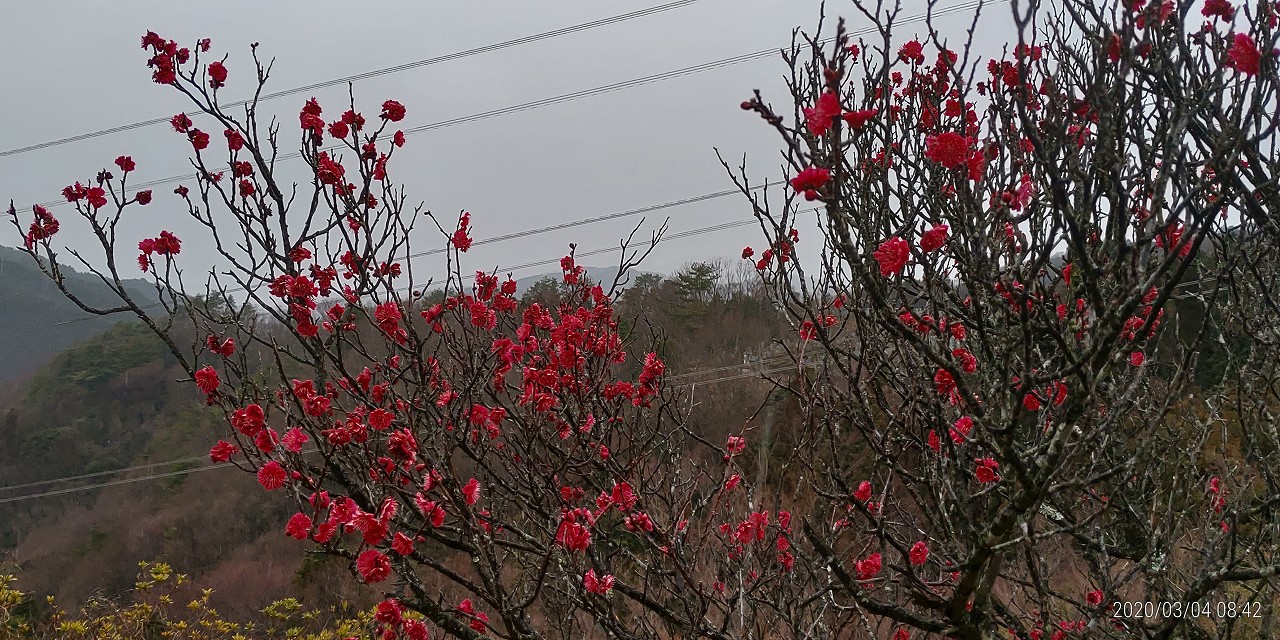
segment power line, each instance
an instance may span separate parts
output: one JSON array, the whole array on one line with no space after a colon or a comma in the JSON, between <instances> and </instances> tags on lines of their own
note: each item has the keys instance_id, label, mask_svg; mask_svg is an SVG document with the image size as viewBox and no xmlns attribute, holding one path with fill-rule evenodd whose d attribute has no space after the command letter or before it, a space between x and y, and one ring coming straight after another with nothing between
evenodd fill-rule
<instances>
[{"instance_id":1,"label":"power line","mask_svg":"<svg viewBox=\"0 0 1280 640\"><path fill-rule=\"evenodd\" d=\"M0 492L22 488L122 473L144 469L203 460L203 456L179 459L167 462L152 463L114 470L33 482L23 484L0 487ZM754 219L748 219L719 224L685 231L664 237L663 240L691 237L755 223ZM692 371L669 378L671 380L679 379L738 368L746 365L734 364L711 370ZM498 272L514 271L525 268L559 263L560 258L546 260L499 268ZM596 248L590 251L574 254L582 257L618 251L621 247ZM174 473L164 473L144 477L148 479L170 477ZM640 247L653 245L653 241L646 241L629 246ZM761 364L787 356L780 356L761 360L757 364ZM5 504L7 500L0 499L0 504ZM102 486L114 486L109 483ZM814 209L805 212L818 211ZM691 384L703 384L699 382Z\"/></svg>"},{"instance_id":2,"label":"power line","mask_svg":"<svg viewBox=\"0 0 1280 640\"><path fill-rule=\"evenodd\" d=\"M118 475L138 471L182 464L200 463L207 459L207 454L158 462L148 463L104 471L55 478L0 487L0 492L4 492L41 486L108 476ZM770 366L790 357L785 355L766 358L753 362L728 365L710 369L694 370L668 377L667 381L672 381L738 369L749 366ZM317 449L312 449L301 452L305 454L312 453ZM166 474L158 477L168 477Z\"/></svg>"},{"instance_id":3,"label":"power line","mask_svg":"<svg viewBox=\"0 0 1280 640\"><path fill-rule=\"evenodd\" d=\"M110 470L56 478L0 487L0 492L3 492L45 485L121 474L146 469L176 465L202 462L208 456L202 455L185 458L144 464Z\"/></svg>"},{"instance_id":4,"label":"power line","mask_svg":"<svg viewBox=\"0 0 1280 640\"><path fill-rule=\"evenodd\" d=\"M625 81L541 99L408 128L402 131L406 136L535 109L588 97L676 78L700 72L734 65L776 54L777 49L768 49L752 53ZM193 178L195 174L181 174L152 180L132 185L133 189L142 189L175 183ZM39 203L46 208L55 208L70 205L63 199ZM302 157L302 152L291 152L275 157L279 161L296 159ZM336 145L324 148L325 151L339 151L346 148Z\"/></svg>"},{"instance_id":5,"label":"power line","mask_svg":"<svg viewBox=\"0 0 1280 640\"><path fill-rule=\"evenodd\" d=\"M555 231L593 223L612 220L715 199L743 193L737 189L720 191L668 202L590 218L569 222L474 241L472 247ZM443 247L407 255L406 259L410 259L445 253L448 249ZM764 183L752 189L753 191L784 184L783 179Z\"/></svg>"},{"instance_id":6,"label":"power line","mask_svg":"<svg viewBox=\"0 0 1280 640\"><path fill-rule=\"evenodd\" d=\"M713 192L598 216L476 240L472 246L477 246L517 239L599 222L614 220L671 208L708 201L741 193L738 189ZM0 332L0 336L52 328L96 320L103 316L90 315L45 325L11 328ZM407 255L400 259L411 259L444 253L448 248L439 248ZM755 191L782 184L782 179L764 183L751 189ZM241 286L227 290L227 293L237 293L245 291ZM144 309L152 309L161 306L158 302L140 307ZM557 260L545 261L538 264L551 264ZM512 270L525 267L508 267Z\"/></svg>"},{"instance_id":7,"label":"power line","mask_svg":"<svg viewBox=\"0 0 1280 640\"><path fill-rule=\"evenodd\" d=\"M265 94L257 98L260 102L376 77L461 59L595 28L619 23L692 5L702 0L679 0L669 3L536 34L415 61ZM171 116L164 116L135 122L7 150L0 152L1 158L159 124L169 123ZM221 106L231 108L250 104L252 100L242 100ZM189 116L196 116L202 112L196 111L185 114Z\"/></svg>"},{"instance_id":8,"label":"power line","mask_svg":"<svg viewBox=\"0 0 1280 640\"><path fill-rule=\"evenodd\" d=\"M0 499L0 505L10 504L39 498L50 497L134 483L181 476L203 471L208 471L233 467L235 463L225 462L211 464L190 469L183 469L133 478L128 478L29 494ZM776 368L717 378L711 380L694 382L670 387L672 389L682 389L697 385L709 385L784 372L791 370L793 366L786 366ZM303 450L303 455L320 451L317 449ZM0 491L11 489L16 487L0 487ZM50 483L58 481L51 479Z\"/></svg>"},{"instance_id":9,"label":"power line","mask_svg":"<svg viewBox=\"0 0 1280 640\"><path fill-rule=\"evenodd\" d=\"M611 92L645 85L739 64L776 55L780 49L770 48L728 58L579 91L417 126L402 130L406 135L410 135L525 111ZM926 14L921 14L903 19L896 24L919 22L929 18L1006 0L974 0ZM193 178L194 174L183 174L144 182L131 186L136 190L174 183ZM64 199L47 201L39 204L46 208L55 208L71 204ZM302 157L301 151L276 156L276 160L288 160ZM867 28L850 32L850 36L865 35L874 32L875 28ZM328 151L341 151L344 147L335 145L324 149ZM818 43L827 44L833 39L829 38Z\"/></svg>"}]
</instances>

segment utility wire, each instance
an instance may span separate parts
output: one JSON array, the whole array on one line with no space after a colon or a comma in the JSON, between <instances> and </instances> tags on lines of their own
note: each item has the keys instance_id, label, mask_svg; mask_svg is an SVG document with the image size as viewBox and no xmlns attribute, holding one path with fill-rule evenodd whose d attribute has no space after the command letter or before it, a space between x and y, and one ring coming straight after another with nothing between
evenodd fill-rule
<instances>
[{"instance_id":1,"label":"utility wire","mask_svg":"<svg viewBox=\"0 0 1280 640\"><path fill-rule=\"evenodd\" d=\"M158 462L153 462L110 470L36 481L0 487L0 492L4 492L41 486L116 475L181 464L199 463L207 459L207 454ZM692 370L681 374L667 377L667 381L674 381L753 366L763 367L775 365L784 360L791 359L786 355L780 355L746 363L728 365L709 369ZM315 452L315 448L303 452L304 454Z\"/></svg>"},{"instance_id":2,"label":"utility wire","mask_svg":"<svg viewBox=\"0 0 1280 640\"><path fill-rule=\"evenodd\" d=\"M669 3L536 34L415 61L265 94L257 98L260 102L376 77L465 58L604 26L615 24L695 4L702 0L679 0ZM7 150L0 151L0 158L7 157L159 124L169 123L171 116L164 116L135 122ZM231 108L250 104L252 100L242 100L221 106ZM197 111L185 114L190 117L202 113Z\"/></svg>"},{"instance_id":3,"label":"utility wire","mask_svg":"<svg viewBox=\"0 0 1280 640\"><path fill-rule=\"evenodd\" d=\"M121 479L29 494L0 499L0 505L10 504L34 499L64 495L103 488L186 475L198 472L222 469L235 466L233 462L225 462L206 465L190 469L183 469L132 478ZM792 370L794 366L785 366L767 370L757 371L679 385L669 388L682 389L697 385L708 385L774 374ZM317 452L319 449L308 449L300 453L304 455ZM0 487L0 491L17 487Z\"/></svg>"},{"instance_id":4,"label":"utility wire","mask_svg":"<svg viewBox=\"0 0 1280 640\"><path fill-rule=\"evenodd\" d=\"M143 464L103 471L36 481L0 487L0 492L4 492L40 486L123 474L138 471L182 464L200 463L206 459L208 455L199 455L190 457ZM720 373L749 366L771 366L791 356L781 355L763 359L753 362L729 365L708 369L693 370L680 374L666 377L668 381L673 381L716 373ZM314 452L314 449L303 453Z\"/></svg>"},{"instance_id":5,"label":"utility wire","mask_svg":"<svg viewBox=\"0 0 1280 640\"><path fill-rule=\"evenodd\" d=\"M166 466L204 460L201 456L163 462L151 463L109 471L99 472L0 487L0 492L66 481L70 481L117 474L160 466ZM662 237L662 240L691 237L752 224L756 220L740 220L690 230ZM715 369L691 371L667 378L673 380L702 375L738 368L746 365L734 364ZM499 268L498 272L513 271L525 268L559 263L560 258L546 260ZM574 255L581 257L613 252L622 249L616 246L595 249ZM627 247L642 247L652 245L653 241L644 241ZM762 364L788 356L779 356L762 360L754 364ZM173 474L158 474L153 477L168 477ZM0 504L4 504L5 500L0 500ZM690 384L703 384L699 382Z\"/></svg>"},{"instance_id":6,"label":"utility wire","mask_svg":"<svg viewBox=\"0 0 1280 640\"><path fill-rule=\"evenodd\" d=\"M406 135L410 135L530 110L592 96L645 85L730 66L777 55L779 49L771 48L630 80L578 91L501 108L421 125L403 130ZM919 22L930 18L1007 0L975 0L936 11L931 14L920 14L902 19L895 24ZM131 185L135 190L174 183L193 178L195 174L182 174ZM64 199L39 203L46 208L55 208L71 204ZM276 156L275 160L287 160L302 157L301 151ZM850 32L850 36L866 35L874 32L875 28L867 28ZM339 151L346 148L336 145L323 149L327 151ZM824 45L834 39L828 38L819 42Z\"/></svg>"},{"instance_id":7,"label":"utility wire","mask_svg":"<svg viewBox=\"0 0 1280 640\"><path fill-rule=\"evenodd\" d=\"M613 220L716 199L742 193L738 189L733 189L709 193L647 206L581 219L573 221L476 240L472 246L477 246L522 238L594 223ZM88 315L45 325L11 328L0 332L0 336L51 328L95 320L103 316ZM439 248L407 255L399 259L410 259L444 253L448 248ZM750 190L755 191L782 184L782 179L764 183ZM237 293L245 291L241 286L228 289L227 293ZM159 303L141 306L142 310L160 307ZM547 265L556 261L552 260L539 263ZM508 267L508 269L514 270L521 267ZM597 250L592 255L602 252Z\"/></svg>"}]
</instances>

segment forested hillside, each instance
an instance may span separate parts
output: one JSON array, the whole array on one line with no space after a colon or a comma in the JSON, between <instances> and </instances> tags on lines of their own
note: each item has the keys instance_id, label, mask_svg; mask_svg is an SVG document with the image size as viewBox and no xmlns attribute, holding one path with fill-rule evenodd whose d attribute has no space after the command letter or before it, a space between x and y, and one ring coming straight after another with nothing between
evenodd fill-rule
<instances>
[{"instance_id":1,"label":"forested hillside","mask_svg":"<svg viewBox=\"0 0 1280 640\"><path fill-rule=\"evenodd\" d=\"M275 599L294 595L315 606L370 603L374 594L325 577L348 569L337 562L305 560L300 548L282 532L290 511L284 496L264 493L251 475L228 469L205 471L3 504L6 498L106 481L126 480L207 466L209 445L224 434L220 415L205 407L164 346L140 324L124 322L63 352L0 401L0 486L29 485L38 481L136 467L129 473L104 475L73 482L32 485L0 493L0 552L18 567L24 591L55 594L62 603L82 602L94 594L115 598L133 586L139 561L164 561L191 575L197 584L215 589L214 605L230 615L248 616ZM795 334L752 282L755 273L724 261L694 263L670 277L643 273L632 279L618 306L638 353L655 344L677 374L684 374L692 426L709 439L721 442L761 408L757 421L772 421L783 415L767 400L768 384L751 378L766 367L772 339ZM533 278L522 299L525 304L557 295L560 286L555 279ZM787 447L767 448L768 440L755 439L752 449L785 462ZM141 466L188 458L177 465Z\"/></svg>"},{"instance_id":2,"label":"forested hillside","mask_svg":"<svg viewBox=\"0 0 1280 640\"><path fill-rule=\"evenodd\" d=\"M0 387L31 372L71 345L102 332L122 318L92 316L79 309L58 290L55 284L42 274L29 256L8 247L0 247L0 300L5 301L0 307L0 380ZM75 272L73 268L66 268L66 287L89 304L110 305L115 298L102 282L93 275ZM144 280L126 282L128 291L139 299L150 301L155 299L154 288Z\"/></svg>"}]
</instances>

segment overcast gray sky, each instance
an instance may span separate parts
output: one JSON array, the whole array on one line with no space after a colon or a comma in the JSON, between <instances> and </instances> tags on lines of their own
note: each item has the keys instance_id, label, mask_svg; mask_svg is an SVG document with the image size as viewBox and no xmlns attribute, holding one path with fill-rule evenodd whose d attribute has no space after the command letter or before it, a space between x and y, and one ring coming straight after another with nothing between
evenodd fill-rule
<instances>
[{"instance_id":1,"label":"overcast gray sky","mask_svg":"<svg viewBox=\"0 0 1280 640\"><path fill-rule=\"evenodd\" d=\"M5 98L0 103L0 151L186 110L178 92L153 84L138 40L147 29L188 46L203 37L213 38L213 54L229 53L230 78L223 99L246 97L250 86L249 43L260 42L259 54L277 59L268 91L284 89L498 42L662 4L668 0L589 0L453 2L110 2L85 3L62 0L22 4L6 11L6 37L0 40ZM780 100L785 65L775 56L707 72L413 135L393 166L392 178L408 186L410 202L420 201L446 221L465 208L474 214L474 237L480 238L700 195L733 187L716 161L713 146L735 159L745 153L757 180L780 178L776 136L737 106L755 87ZM372 118L385 98L398 99L408 107L407 128L785 45L794 27L810 28L817 23L819 0L701 0L692 6L508 49L357 82L357 104ZM22 206L57 199L63 185L87 179L122 153L139 164L134 183L184 173L189 144L165 125L0 158L0 195ZM468 256L468 269L489 269L561 256L570 241L585 250L614 245L638 217L475 248ZM182 263L192 272L215 261L169 186L155 188L156 202L133 212L121 231L129 263L136 240L169 228L185 240ZM736 255L745 244L759 244L759 234L750 226L664 243L644 268L668 273L689 260ZM741 197L730 197L666 210L648 217L648 229L670 216L672 233L749 217ZM284 121L285 153L297 150L297 110L313 94L332 118L347 94L344 86L278 99L262 106ZM79 247L89 235L64 207L62 242ZM966 12L937 22L947 34L960 39L972 15ZM851 3L831 2L827 13L857 18ZM17 245L20 237L6 221L0 244ZM924 0L904 0L904 16L922 13ZM414 266L420 275L439 272L434 257ZM1008 7L999 3L987 11L997 20L1007 22ZM441 241L423 234L413 249L436 248ZM583 259L584 264L608 265L610 257ZM517 278L551 269L517 271Z\"/></svg>"}]
</instances>

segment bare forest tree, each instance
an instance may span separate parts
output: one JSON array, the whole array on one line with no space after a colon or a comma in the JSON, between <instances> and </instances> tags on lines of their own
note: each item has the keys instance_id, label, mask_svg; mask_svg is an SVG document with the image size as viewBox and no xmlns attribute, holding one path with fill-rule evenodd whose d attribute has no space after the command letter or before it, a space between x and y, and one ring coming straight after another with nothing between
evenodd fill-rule
<instances>
[{"instance_id":1,"label":"bare forest tree","mask_svg":"<svg viewBox=\"0 0 1280 640\"><path fill-rule=\"evenodd\" d=\"M335 109L308 100L298 115L309 183L287 185L278 178L284 127L259 120L257 99L232 107L219 97L233 76L206 39L189 49L149 32L143 39L155 82L185 94L201 115L171 123L193 146L194 181L174 192L220 254L222 266L193 283L179 266L182 241L166 230L139 243L116 236L121 218L154 196L129 187L132 157L63 192L101 247L97 259L69 251L118 292L120 305L87 312L134 314L161 337L229 428L209 455L255 474L265 490L288 493L299 510L282 528L314 552L347 559L353 578L386 592L372 632L383 638L991 638L1274 637L1280 523L1277 519L1280 197L1276 180L1276 5L1066 1L1011 5L1017 36L999 59L978 59L979 8L968 34L904 33L898 5L854 3L856 20L879 35L854 42L842 20L797 37L787 52L790 94L778 110L761 94L742 104L780 135L789 187L781 195L754 190L743 165L727 166L761 224L768 247L742 253L798 330L776 394L788 398L786 423L710 441L688 424L680 390L658 355L660 341L621 329L614 290L591 282L568 254L558 304L516 301L514 281L486 271L463 276L472 218L443 219L406 205L406 191L391 180L405 107L389 99L367 120L352 101ZM27 250L54 282L63 283L54 244L61 222L39 205L30 224L10 205ZM423 223L440 233L450 264L445 282L424 281L411 270L409 236ZM135 257L154 280L161 305L142 305L125 290L119 261ZM816 204L824 235L819 264L807 268L795 219ZM270 71L255 49L248 81L261 96ZM623 247L622 275L644 257Z\"/></svg>"}]
</instances>

